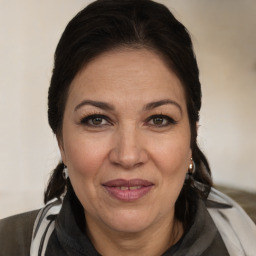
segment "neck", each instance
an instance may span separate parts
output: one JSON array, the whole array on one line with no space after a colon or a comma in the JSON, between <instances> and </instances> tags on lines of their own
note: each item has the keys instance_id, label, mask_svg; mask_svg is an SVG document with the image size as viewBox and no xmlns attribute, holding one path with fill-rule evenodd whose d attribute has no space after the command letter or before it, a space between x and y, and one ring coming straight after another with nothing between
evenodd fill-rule
<instances>
[{"instance_id":1,"label":"neck","mask_svg":"<svg viewBox=\"0 0 256 256\"><path fill-rule=\"evenodd\" d=\"M102 255L106 256L111 255L111 256L116 255L130 256L135 255L143 255L152 256L161 255L169 248L176 243L181 237L183 233L183 224L174 218L173 218L168 222L158 223L153 227L151 227L140 232L128 232L130 233L116 231L106 227L103 228L93 224L88 217L86 218L87 224L87 233L91 241L98 252Z\"/></svg>"}]
</instances>

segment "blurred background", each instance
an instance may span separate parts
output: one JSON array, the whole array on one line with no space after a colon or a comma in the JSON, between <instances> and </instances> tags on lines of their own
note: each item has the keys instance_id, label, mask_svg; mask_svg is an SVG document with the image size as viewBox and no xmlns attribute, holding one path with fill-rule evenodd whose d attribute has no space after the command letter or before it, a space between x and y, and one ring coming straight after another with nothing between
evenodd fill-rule
<instances>
[{"instance_id":1,"label":"blurred background","mask_svg":"<svg viewBox=\"0 0 256 256\"><path fill-rule=\"evenodd\" d=\"M0 0L0 165L0 218L41 207L43 203L43 192L48 180L50 172L56 165L60 158L55 138L48 125L47 118L47 92L51 75L54 51L61 34L69 20L80 10L91 1L79 0L41 0L37 1L29 0ZM251 192L256 192L256 42L256 2L252 0L181 0L163 0L158 1L168 6L174 14L190 31L198 61L203 93L203 104L199 132L199 144L208 157L213 173L213 180L217 184ZM255 203L256 199L254 195L251 200Z\"/></svg>"}]
</instances>

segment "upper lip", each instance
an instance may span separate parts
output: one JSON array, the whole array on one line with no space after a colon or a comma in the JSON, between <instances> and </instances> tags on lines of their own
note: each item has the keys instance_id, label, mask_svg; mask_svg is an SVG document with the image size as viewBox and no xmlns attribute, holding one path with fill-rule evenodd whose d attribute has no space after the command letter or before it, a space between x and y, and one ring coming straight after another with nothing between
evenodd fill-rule
<instances>
[{"instance_id":1,"label":"upper lip","mask_svg":"<svg viewBox=\"0 0 256 256\"><path fill-rule=\"evenodd\" d=\"M143 179L132 179L128 180L122 179L114 179L116 180L111 180L106 182L102 184L103 186L114 187L125 187L142 186L150 186L155 185L151 182Z\"/></svg>"}]
</instances>

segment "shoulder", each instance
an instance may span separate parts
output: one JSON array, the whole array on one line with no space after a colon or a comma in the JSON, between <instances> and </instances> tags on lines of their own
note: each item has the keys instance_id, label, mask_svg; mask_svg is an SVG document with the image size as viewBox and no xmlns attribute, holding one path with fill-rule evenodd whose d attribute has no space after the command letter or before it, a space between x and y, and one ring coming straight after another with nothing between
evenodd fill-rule
<instances>
[{"instance_id":1,"label":"shoulder","mask_svg":"<svg viewBox=\"0 0 256 256\"><path fill-rule=\"evenodd\" d=\"M241 253L239 255L253 255L256 250L256 242L255 244L256 236L256 227L254 223L240 206L236 202L226 195L217 190L212 188L208 198L209 205L207 209L210 214L222 237L231 255L237 255L232 253Z\"/></svg>"},{"instance_id":2,"label":"shoulder","mask_svg":"<svg viewBox=\"0 0 256 256\"><path fill-rule=\"evenodd\" d=\"M38 209L34 211L28 212L9 217L4 219L0 220L0 241L1 245L0 256L9 255L29 255L30 245L32 234L34 222L39 211Z\"/></svg>"}]
</instances>

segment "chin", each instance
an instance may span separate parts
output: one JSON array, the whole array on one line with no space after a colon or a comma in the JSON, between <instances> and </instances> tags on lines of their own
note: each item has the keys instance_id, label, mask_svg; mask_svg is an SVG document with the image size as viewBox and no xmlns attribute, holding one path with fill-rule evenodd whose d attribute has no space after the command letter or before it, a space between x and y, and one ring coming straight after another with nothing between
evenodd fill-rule
<instances>
[{"instance_id":1,"label":"chin","mask_svg":"<svg viewBox=\"0 0 256 256\"><path fill-rule=\"evenodd\" d=\"M131 211L122 211L118 213L112 215L109 221L104 222L113 230L123 233L136 233L144 231L146 229L152 225L154 221L154 219L152 216L148 216L148 213L135 211L133 210L129 210Z\"/></svg>"}]
</instances>

